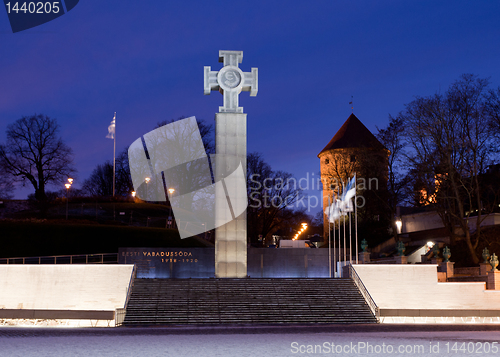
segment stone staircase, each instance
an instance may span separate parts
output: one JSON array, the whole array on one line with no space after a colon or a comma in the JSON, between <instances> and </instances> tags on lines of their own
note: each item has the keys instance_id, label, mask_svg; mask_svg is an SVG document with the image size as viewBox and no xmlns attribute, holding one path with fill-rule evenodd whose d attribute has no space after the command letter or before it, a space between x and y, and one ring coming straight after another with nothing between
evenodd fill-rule
<instances>
[{"instance_id":1,"label":"stone staircase","mask_svg":"<svg viewBox=\"0 0 500 357\"><path fill-rule=\"evenodd\" d=\"M333 323L377 323L376 319L352 280L348 279L136 279L132 291L126 311L124 325L183 324L283 324Z\"/></svg>"}]
</instances>

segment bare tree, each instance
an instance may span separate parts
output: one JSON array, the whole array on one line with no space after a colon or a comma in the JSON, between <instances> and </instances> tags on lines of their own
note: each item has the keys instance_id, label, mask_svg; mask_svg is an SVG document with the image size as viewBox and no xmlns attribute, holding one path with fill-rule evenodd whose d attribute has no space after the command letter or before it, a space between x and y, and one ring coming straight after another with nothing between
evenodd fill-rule
<instances>
[{"instance_id":1,"label":"bare tree","mask_svg":"<svg viewBox=\"0 0 500 357\"><path fill-rule=\"evenodd\" d=\"M0 164L5 173L17 180L26 179L32 184L35 190L35 197L44 213L47 200L46 186L50 184L60 184L76 171L72 168L72 151L58 135L59 126L56 120L40 114L27 117L23 117L7 127L7 141L5 145L0 145Z\"/></svg>"},{"instance_id":2,"label":"bare tree","mask_svg":"<svg viewBox=\"0 0 500 357\"><path fill-rule=\"evenodd\" d=\"M215 145L213 137L214 135L214 125L208 124L202 119L198 119L196 120L200 134L202 139L205 150L208 155L215 153ZM173 119L158 122L156 128L160 128L161 127L186 118L184 115L175 120Z\"/></svg>"},{"instance_id":3,"label":"bare tree","mask_svg":"<svg viewBox=\"0 0 500 357\"><path fill-rule=\"evenodd\" d=\"M86 195L97 197L107 197L112 196L113 192L113 164L109 161L107 161L103 164L98 164L94 169L91 174L89 178L84 181L82 188Z\"/></svg>"},{"instance_id":4,"label":"bare tree","mask_svg":"<svg viewBox=\"0 0 500 357\"><path fill-rule=\"evenodd\" d=\"M5 173L0 173L0 199L9 199L13 197L14 186L12 182L9 178Z\"/></svg>"},{"instance_id":5,"label":"bare tree","mask_svg":"<svg viewBox=\"0 0 500 357\"><path fill-rule=\"evenodd\" d=\"M405 150L404 131L404 124L402 119L389 116L389 125L384 129L378 129L377 138L389 151L388 164L387 193L388 199L381 202L386 204L391 214L391 223L394 236L398 235L394 218L397 213L397 207L403 204L407 200L408 192L408 187L410 179L408 175L407 168L404 161Z\"/></svg>"},{"instance_id":6,"label":"bare tree","mask_svg":"<svg viewBox=\"0 0 500 357\"><path fill-rule=\"evenodd\" d=\"M488 96L488 80L469 74L463 74L449 89L444 95L438 94L427 97L418 97L406 106L405 110L397 116L404 123L406 140L411 148L407 157L415 179L419 182L420 201L435 205L436 209L449 233L452 241L464 239L469 249L472 259L476 264L479 260L476 252L481 230L480 224L484 218L484 213L489 209L482 203L483 191L480 178L492 162L492 155L495 146L489 131ZM477 214L475 241L472 241L469 224L470 216Z\"/></svg>"},{"instance_id":7,"label":"bare tree","mask_svg":"<svg viewBox=\"0 0 500 357\"><path fill-rule=\"evenodd\" d=\"M500 87L491 91L490 89L487 104L487 111L489 118L489 123L493 133L495 135L500 138Z\"/></svg>"},{"instance_id":8,"label":"bare tree","mask_svg":"<svg viewBox=\"0 0 500 357\"><path fill-rule=\"evenodd\" d=\"M248 236L252 244L258 244L257 239L260 234L265 238L279 229L284 227L299 211L292 208L293 204L303 196L301 189L297 186L296 181L291 174L281 171L273 171L269 165L263 159L261 154L257 153L251 153L247 155L247 187L249 202L247 210L248 228Z\"/></svg>"},{"instance_id":9,"label":"bare tree","mask_svg":"<svg viewBox=\"0 0 500 357\"><path fill-rule=\"evenodd\" d=\"M113 193L113 164L109 161L102 164L98 164L89 177L83 182L82 189L85 195L104 197L110 197ZM115 194L121 196L129 196L133 190L133 186L128 165L128 150L126 149L120 153L116 159L115 190Z\"/></svg>"}]
</instances>

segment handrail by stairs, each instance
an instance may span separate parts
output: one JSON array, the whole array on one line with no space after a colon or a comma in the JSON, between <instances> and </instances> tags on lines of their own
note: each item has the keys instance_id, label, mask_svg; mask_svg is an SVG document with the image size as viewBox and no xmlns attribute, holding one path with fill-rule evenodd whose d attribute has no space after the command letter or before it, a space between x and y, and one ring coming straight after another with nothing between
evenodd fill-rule
<instances>
[{"instance_id":1,"label":"handrail by stairs","mask_svg":"<svg viewBox=\"0 0 500 357\"><path fill-rule=\"evenodd\" d=\"M115 314L115 327L122 326L125 319L126 314L126 310L128 305L134 284L135 278L136 280L137 271L136 264L134 264L131 276L127 290L127 294L124 306L125 307L116 309Z\"/></svg>"},{"instance_id":2,"label":"handrail by stairs","mask_svg":"<svg viewBox=\"0 0 500 357\"><path fill-rule=\"evenodd\" d=\"M375 317L378 323L380 320L380 312L378 307L368 291L357 273L352 265L349 262L348 266L349 276L353 281L358 288L360 292L364 298L370 309L372 313Z\"/></svg>"}]
</instances>

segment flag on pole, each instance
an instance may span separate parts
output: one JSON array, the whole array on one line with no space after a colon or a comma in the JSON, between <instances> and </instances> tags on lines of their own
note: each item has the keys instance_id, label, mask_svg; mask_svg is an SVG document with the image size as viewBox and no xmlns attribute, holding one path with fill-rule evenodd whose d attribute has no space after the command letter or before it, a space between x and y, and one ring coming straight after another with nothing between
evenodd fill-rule
<instances>
[{"instance_id":1,"label":"flag on pole","mask_svg":"<svg viewBox=\"0 0 500 357\"><path fill-rule=\"evenodd\" d=\"M331 223L335 223L335 220L339 218L340 216L340 200L334 200L334 202L326 208L325 213L328 217L329 222Z\"/></svg>"},{"instance_id":2,"label":"flag on pole","mask_svg":"<svg viewBox=\"0 0 500 357\"><path fill-rule=\"evenodd\" d=\"M354 175L345 188L343 192L341 200L342 202L342 211L346 213L354 211L354 208L351 200L355 197L356 191L356 175Z\"/></svg>"},{"instance_id":3,"label":"flag on pole","mask_svg":"<svg viewBox=\"0 0 500 357\"><path fill-rule=\"evenodd\" d=\"M115 135L116 116L116 111L113 118L113 119L111 123L108 127L108 136L107 134L106 138L114 139Z\"/></svg>"}]
</instances>

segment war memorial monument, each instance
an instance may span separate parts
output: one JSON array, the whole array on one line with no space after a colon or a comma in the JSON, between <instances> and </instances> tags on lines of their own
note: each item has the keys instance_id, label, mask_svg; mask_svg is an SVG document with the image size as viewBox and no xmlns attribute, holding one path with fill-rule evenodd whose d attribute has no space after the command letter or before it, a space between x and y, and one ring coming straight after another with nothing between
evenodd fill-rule
<instances>
[{"instance_id":1,"label":"war memorial monument","mask_svg":"<svg viewBox=\"0 0 500 357\"><path fill-rule=\"evenodd\" d=\"M223 62L223 68L219 71L212 71L208 65L204 69L204 94L208 95L213 90L219 90L223 95L223 103L215 117L216 127L215 141L216 145L215 180L216 182L225 178L222 186L216 186L215 219L216 226L215 241L215 276L222 278L243 278L247 276L247 221L246 217L247 197L246 181L247 129L247 116L239 105L239 95L241 91L249 91L251 96L256 96L258 91L258 69L253 67L250 73L243 72L238 66L243 60L243 51L219 51L219 62ZM231 176L232 172L241 165L244 173L243 177ZM231 207L228 208L226 196L231 197ZM235 212L239 212L246 210L241 214L235 217Z\"/></svg>"},{"instance_id":2,"label":"war memorial monument","mask_svg":"<svg viewBox=\"0 0 500 357\"><path fill-rule=\"evenodd\" d=\"M405 264L404 251L391 264L370 264L364 259L360 259L364 264L352 264L346 261L341 278L332 278L328 260L328 249L292 248L247 248L247 219L246 159L247 117L237 102L240 91L249 91L252 97L258 92L258 71L244 72L238 67L244 57L242 51L219 51L219 60L224 66L217 72L208 67L204 68L204 94L217 90L223 95L223 104L216 115L216 154L211 159L214 176L212 181L206 155L194 117L167 125L163 129L148 133L133 143L130 152L131 174L139 195L147 201L162 201L169 197L176 219L183 222L179 229L181 238L215 228L215 248L120 248L118 264L0 264L0 321L11 325L23 320L35 324L62 324L79 326L202 325L275 324L396 323L500 323L500 273L494 265L488 273L488 283L464 282L459 284L438 281L438 264ZM198 184L204 183L208 187L199 187L193 196L178 176L186 173L190 161L203 174ZM199 211L186 214L185 203L201 196L205 199ZM163 148L170 148L190 155L172 155ZM176 191L164 190L163 181L167 187L178 184ZM189 131L188 138L176 134ZM169 138L176 138L171 146Z\"/></svg>"}]
</instances>

